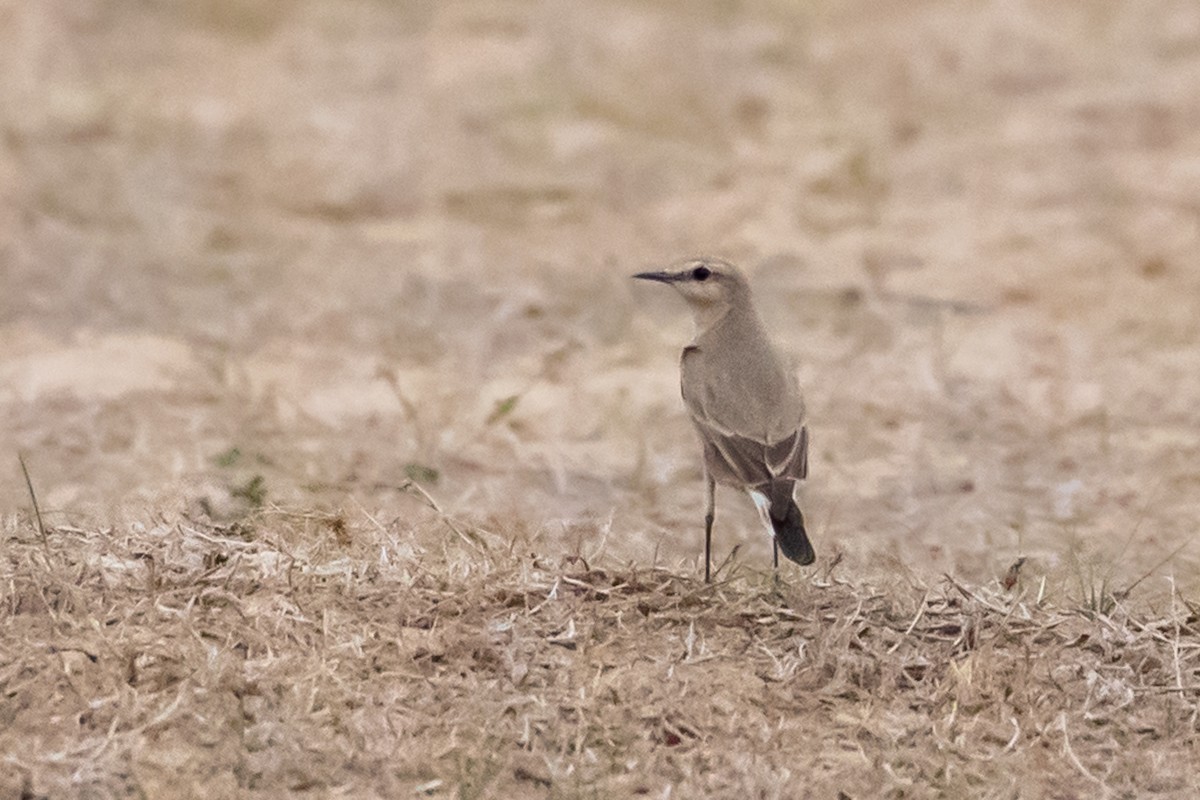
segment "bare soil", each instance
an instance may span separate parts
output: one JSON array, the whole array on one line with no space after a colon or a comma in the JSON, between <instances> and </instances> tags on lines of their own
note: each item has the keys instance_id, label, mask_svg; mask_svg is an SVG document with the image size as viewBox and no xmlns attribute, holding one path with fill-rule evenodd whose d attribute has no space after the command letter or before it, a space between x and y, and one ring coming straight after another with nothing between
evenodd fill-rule
<instances>
[{"instance_id":1,"label":"bare soil","mask_svg":"<svg viewBox=\"0 0 1200 800\"><path fill-rule=\"evenodd\" d=\"M1165 0L1076 4L810 2L387 3L380 0L210 0L173 4L0 2L0 464L0 701L0 797L1151 797L1197 797L1200 724L1200 501L1200 6ZM630 273L692 253L721 254L746 266L771 329L799 363L812 423L811 476L801 495L819 555L816 567L769 573L770 545L745 497L718 494L718 582L703 585L700 453L678 397L677 357L691 326L675 297L627 280ZM17 456L26 463L42 517L37 517Z\"/></svg>"}]
</instances>

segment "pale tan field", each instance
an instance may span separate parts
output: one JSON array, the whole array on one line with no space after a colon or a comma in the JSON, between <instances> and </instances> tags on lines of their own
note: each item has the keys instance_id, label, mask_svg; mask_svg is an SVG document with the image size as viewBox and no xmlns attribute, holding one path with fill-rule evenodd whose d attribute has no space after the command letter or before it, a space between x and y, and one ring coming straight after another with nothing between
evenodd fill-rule
<instances>
[{"instance_id":1,"label":"pale tan field","mask_svg":"<svg viewBox=\"0 0 1200 800\"><path fill-rule=\"evenodd\" d=\"M0 797L1060 798L1200 797L1200 267L1200 7L1191 2L668 2L529 3L195 0L187 3L0 2ZM799 364L811 414L811 478L802 495L819 563L770 576L770 548L748 499L718 494L717 583L703 585L700 453L678 397L676 360L691 326L676 297L627 275L694 252L724 255L747 266L765 317ZM23 453L43 515L40 530L17 457Z\"/></svg>"}]
</instances>

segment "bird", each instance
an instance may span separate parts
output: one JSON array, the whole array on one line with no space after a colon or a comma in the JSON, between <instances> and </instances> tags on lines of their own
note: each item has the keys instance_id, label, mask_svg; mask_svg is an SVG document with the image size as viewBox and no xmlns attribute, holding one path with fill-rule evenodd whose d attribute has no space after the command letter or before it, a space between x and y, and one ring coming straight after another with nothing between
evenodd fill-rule
<instances>
[{"instance_id":1,"label":"bird","mask_svg":"<svg viewBox=\"0 0 1200 800\"><path fill-rule=\"evenodd\" d=\"M695 338L683 349L680 361L682 398L702 444L707 503L705 519L705 583L711 582L711 548L715 509L715 488L718 483L748 492L773 540L773 563L777 574L779 552L800 565L811 565L816 558L801 511L794 498L796 482L808 477L808 434L804 401L795 372L775 347L755 307L748 278L736 265L716 257L688 258L662 270L637 273L632 278L671 285L688 302L695 324Z\"/></svg>"}]
</instances>

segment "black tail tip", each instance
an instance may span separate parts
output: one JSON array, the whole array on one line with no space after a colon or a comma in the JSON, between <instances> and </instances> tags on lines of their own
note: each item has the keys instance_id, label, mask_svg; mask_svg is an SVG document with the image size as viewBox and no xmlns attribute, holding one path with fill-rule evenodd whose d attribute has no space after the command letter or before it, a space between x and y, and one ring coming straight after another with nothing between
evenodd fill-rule
<instances>
[{"instance_id":1,"label":"black tail tip","mask_svg":"<svg viewBox=\"0 0 1200 800\"><path fill-rule=\"evenodd\" d=\"M815 553L811 544L805 534L801 542L789 542L784 539L779 538L780 549L784 556L790 560L802 566L807 566L813 564L815 560Z\"/></svg>"},{"instance_id":2,"label":"black tail tip","mask_svg":"<svg viewBox=\"0 0 1200 800\"><path fill-rule=\"evenodd\" d=\"M802 566L811 565L815 560L815 552L805 530L804 519L797 505L793 502L790 506L784 518L779 521L772 516L772 522L775 532L775 537L780 549L786 558Z\"/></svg>"}]
</instances>

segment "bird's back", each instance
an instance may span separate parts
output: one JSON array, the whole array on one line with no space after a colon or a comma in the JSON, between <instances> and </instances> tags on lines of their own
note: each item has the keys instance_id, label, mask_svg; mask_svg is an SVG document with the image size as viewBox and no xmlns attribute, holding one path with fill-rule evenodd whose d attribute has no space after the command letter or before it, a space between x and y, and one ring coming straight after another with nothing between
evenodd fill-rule
<instances>
[{"instance_id":1,"label":"bird's back","mask_svg":"<svg viewBox=\"0 0 1200 800\"><path fill-rule=\"evenodd\" d=\"M795 373L773 346L757 317L752 313L730 315L717 325L701 334L692 345L685 349L681 362L684 401L697 424L767 444L778 442L794 435L804 423L804 406Z\"/></svg>"}]
</instances>

